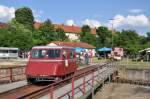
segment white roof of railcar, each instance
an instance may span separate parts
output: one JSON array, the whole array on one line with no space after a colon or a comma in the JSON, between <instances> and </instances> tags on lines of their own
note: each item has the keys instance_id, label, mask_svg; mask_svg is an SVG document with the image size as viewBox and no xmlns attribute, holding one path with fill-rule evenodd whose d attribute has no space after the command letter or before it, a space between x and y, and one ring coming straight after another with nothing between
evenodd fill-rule
<instances>
[{"instance_id":1,"label":"white roof of railcar","mask_svg":"<svg viewBox=\"0 0 150 99\"><path fill-rule=\"evenodd\" d=\"M0 47L0 50L19 50L19 48L7 47Z\"/></svg>"},{"instance_id":2,"label":"white roof of railcar","mask_svg":"<svg viewBox=\"0 0 150 99\"><path fill-rule=\"evenodd\" d=\"M62 49L62 48L75 49L73 47L63 46L36 46L31 49Z\"/></svg>"}]
</instances>

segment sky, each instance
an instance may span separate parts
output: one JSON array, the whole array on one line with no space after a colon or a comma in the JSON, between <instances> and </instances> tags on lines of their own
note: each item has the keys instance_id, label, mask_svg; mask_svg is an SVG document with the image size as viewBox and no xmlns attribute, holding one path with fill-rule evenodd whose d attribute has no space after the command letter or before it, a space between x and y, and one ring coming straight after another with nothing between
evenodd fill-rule
<instances>
[{"instance_id":1,"label":"sky","mask_svg":"<svg viewBox=\"0 0 150 99\"><path fill-rule=\"evenodd\" d=\"M150 32L150 8L149 3L150 5L150 0L0 0L0 22L7 22L11 20L15 16L14 14L15 10L21 7L25 6L31 8L33 12L35 19L35 21L42 22L49 18L54 24L58 24L75 25L77 26L88 25L92 28L98 27L101 26L106 26L110 28L111 29L113 24L113 28L117 30L127 29L131 29L136 30L140 35L144 35L147 33L145 32Z\"/></svg>"}]
</instances>

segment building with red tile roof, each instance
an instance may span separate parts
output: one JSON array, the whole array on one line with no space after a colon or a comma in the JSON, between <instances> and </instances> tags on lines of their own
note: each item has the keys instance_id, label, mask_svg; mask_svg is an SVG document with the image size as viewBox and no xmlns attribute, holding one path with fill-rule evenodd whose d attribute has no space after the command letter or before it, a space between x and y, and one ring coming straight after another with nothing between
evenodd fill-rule
<instances>
[{"instance_id":1,"label":"building with red tile roof","mask_svg":"<svg viewBox=\"0 0 150 99\"><path fill-rule=\"evenodd\" d=\"M67 37L71 40L78 40L81 32L81 27L77 26L69 26L62 24L54 24L54 26L56 29L59 28L63 29ZM36 22L34 24L34 28L37 29L39 29L42 25L42 23ZM7 24L5 23L0 23L0 28L6 28L7 26ZM96 35L96 29L94 28L92 28L91 31L92 34Z\"/></svg>"},{"instance_id":2,"label":"building with red tile roof","mask_svg":"<svg viewBox=\"0 0 150 99\"><path fill-rule=\"evenodd\" d=\"M67 33L77 33L77 34L81 32L81 27L77 26L69 26L62 24L54 24L55 29L56 28L61 28L62 29ZM42 23L36 22L34 25L34 26L36 29L41 28L39 27L43 24ZM92 34L96 34L96 29L94 28L92 28L91 31Z\"/></svg>"},{"instance_id":3,"label":"building with red tile roof","mask_svg":"<svg viewBox=\"0 0 150 99\"><path fill-rule=\"evenodd\" d=\"M54 26L56 29L59 28L63 29L67 37L71 40L78 40L81 32L81 27L77 26L69 26L62 24L54 24ZM39 27L43 24L42 23L36 22L34 25L34 26L36 29L41 28ZM96 28L92 28L91 31L92 34L96 34Z\"/></svg>"},{"instance_id":4,"label":"building with red tile roof","mask_svg":"<svg viewBox=\"0 0 150 99\"><path fill-rule=\"evenodd\" d=\"M95 49L95 46L91 45L91 44L80 42L62 42L58 41L54 41L50 43L47 45L56 46L64 46L75 47L79 47L89 49Z\"/></svg>"},{"instance_id":5,"label":"building with red tile roof","mask_svg":"<svg viewBox=\"0 0 150 99\"><path fill-rule=\"evenodd\" d=\"M2 28L6 28L7 26L7 24L5 23L0 23L0 30Z\"/></svg>"}]
</instances>

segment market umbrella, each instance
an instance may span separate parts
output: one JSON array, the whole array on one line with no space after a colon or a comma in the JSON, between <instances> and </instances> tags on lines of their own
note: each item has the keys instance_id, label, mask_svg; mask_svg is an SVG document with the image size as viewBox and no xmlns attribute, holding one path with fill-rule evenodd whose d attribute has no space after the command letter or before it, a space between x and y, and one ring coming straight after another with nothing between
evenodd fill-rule
<instances>
[{"instance_id":1,"label":"market umbrella","mask_svg":"<svg viewBox=\"0 0 150 99\"><path fill-rule=\"evenodd\" d=\"M76 53L79 53L85 51L85 49L80 47L76 47L75 49Z\"/></svg>"},{"instance_id":2,"label":"market umbrella","mask_svg":"<svg viewBox=\"0 0 150 99\"><path fill-rule=\"evenodd\" d=\"M98 51L104 52L105 57L106 59L106 53L105 52L113 50L110 48L102 47L104 48L99 48Z\"/></svg>"},{"instance_id":3,"label":"market umbrella","mask_svg":"<svg viewBox=\"0 0 150 99\"><path fill-rule=\"evenodd\" d=\"M111 51L113 49L104 47L103 48L99 48L98 51Z\"/></svg>"}]
</instances>

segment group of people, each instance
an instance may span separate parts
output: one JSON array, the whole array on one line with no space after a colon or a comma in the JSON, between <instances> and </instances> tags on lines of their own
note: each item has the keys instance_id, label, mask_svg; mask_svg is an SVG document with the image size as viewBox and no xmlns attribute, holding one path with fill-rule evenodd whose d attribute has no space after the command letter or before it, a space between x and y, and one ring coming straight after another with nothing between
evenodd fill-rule
<instances>
[{"instance_id":1,"label":"group of people","mask_svg":"<svg viewBox=\"0 0 150 99\"><path fill-rule=\"evenodd\" d=\"M78 61L80 61L82 63L87 65L93 62L93 60L94 54L92 50L86 50L84 51L83 51L77 54L79 55L77 55Z\"/></svg>"},{"instance_id":2,"label":"group of people","mask_svg":"<svg viewBox=\"0 0 150 99\"><path fill-rule=\"evenodd\" d=\"M22 52L21 50L18 54L19 57L22 58L28 58L29 54L29 52Z\"/></svg>"}]
</instances>

